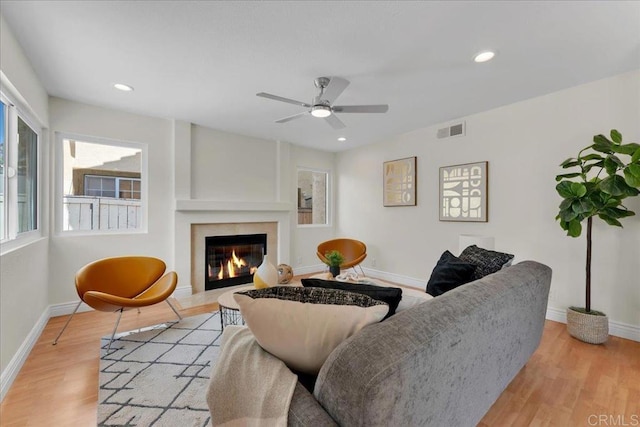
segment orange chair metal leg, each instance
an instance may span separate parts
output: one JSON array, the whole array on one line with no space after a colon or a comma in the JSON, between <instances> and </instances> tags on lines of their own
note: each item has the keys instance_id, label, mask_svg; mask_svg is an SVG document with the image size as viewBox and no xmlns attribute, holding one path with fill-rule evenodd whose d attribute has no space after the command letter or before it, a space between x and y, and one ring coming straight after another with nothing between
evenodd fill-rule
<instances>
[{"instance_id":1,"label":"orange chair metal leg","mask_svg":"<svg viewBox=\"0 0 640 427\"><path fill-rule=\"evenodd\" d=\"M71 320L79 308L82 303L82 301L83 300L79 301L70 317L67 320L61 331L59 333L53 342L52 345L56 345L63 332L64 332Z\"/></svg>"}]
</instances>

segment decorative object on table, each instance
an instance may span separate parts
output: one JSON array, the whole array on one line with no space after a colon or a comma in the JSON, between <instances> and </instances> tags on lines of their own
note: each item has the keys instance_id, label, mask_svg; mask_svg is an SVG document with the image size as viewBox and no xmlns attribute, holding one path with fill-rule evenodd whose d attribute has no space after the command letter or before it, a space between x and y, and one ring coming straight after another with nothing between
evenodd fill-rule
<instances>
[{"instance_id":1,"label":"decorative object on table","mask_svg":"<svg viewBox=\"0 0 640 427\"><path fill-rule=\"evenodd\" d=\"M276 267L268 261L268 255L264 254L262 263L255 272L253 278L253 282L256 289L260 289L270 287L277 286L278 282L278 273Z\"/></svg>"},{"instance_id":2,"label":"decorative object on table","mask_svg":"<svg viewBox=\"0 0 640 427\"><path fill-rule=\"evenodd\" d=\"M488 161L441 167L439 174L439 221L488 222Z\"/></svg>"},{"instance_id":3,"label":"decorative object on table","mask_svg":"<svg viewBox=\"0 0 640 427\"><path fill-rule=\"evenodd\" d=\"M416 156L392 161L383 162L383 206L416 206Z\"/></svg>"},{"instance_id":4,"label":"decorative object on table","mask_svg":"<svg viewBox=\"0 0 640 427\"><path fill-rule=\"evenodd\" d=\"M576 158L570 158L561 163L562 169L573 169L574 171L556 175L556 190L563 199L559 206L559 212L556 218L569 237L581 236L583 220L587 220L586 241L587 246L586 261L585 307L568 307L567 312L567 327L570 335L582 341L594 344L604 343L608 337L608 318L604 313L591 309L592 219L597 216L609 225L622 227L621 218L636 215L621 203L625 198L640 195L640 145L636 143L622 144L622 134L614 129L610 131L610 139L601 134L593 136L593 144L582 149Z\"/></svg>"},{"instance_id":5,"label":"decorative object on table","mask_svg":"<svg viewBox=\"0 0 640 427\"><path fill-rule=\"evenodd\" d=\"M344 257L340 251L336 250L333 250L326 252L324 256L326 260L326 263L329 267L331 274L335 277L340 274L340 266L345 261Z\"/></svg>"},{"instance_id":6,"label":"decorative object on table","mask_svg":"<svg viewBox=\"0 0 640 427\"><path fill-rule=\"evenodd\" d=\"M293 273L292 267L286 264L280 264L277 266L278 278L278 284L289 284L292 279L294 274Z\"/></svg>"}]
</instances>

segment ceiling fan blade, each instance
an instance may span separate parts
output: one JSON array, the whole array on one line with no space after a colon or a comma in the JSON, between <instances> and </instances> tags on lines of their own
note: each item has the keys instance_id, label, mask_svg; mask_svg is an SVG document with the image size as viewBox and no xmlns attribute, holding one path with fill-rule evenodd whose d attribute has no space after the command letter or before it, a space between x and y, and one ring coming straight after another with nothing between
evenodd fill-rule
<instances>
[{"instance_id":1,"label":"ceiling fan blade","mask_svg":"<svg viewBox=\"0 0 640 427\"><path fill-rule=\"evenodd\" d=\"M333 129L342 129L346 127L346 126L338 117L333 114L332 114L327 117L325 117L325 119Z\"/></svg>"},{"instance_id":2,"label":"ceiling fan blade","mask_svg":"<svg viewBox=\"0 0 640 427\"><path fill-rule=\"evenodd\" d=\"M312 107L311 106L311 105L303 102L270 94L268 93L261 92L256 94L256 96L274 100L288 103L308 108Z\"/></svg>"},{"instance_id":3,"label":"ceiling fan blade","mask_svg":"<svg viewBox=\"0 0 640 427\"><path fill-rule=\"evenodd\" d=\"M310 113L307 111L300 113L290 116L274 121L277 123L284 123L295 119L300 118Z\"/></svg>"},{"instance_id":4,"label":"ceiling fan blade","mask_svg":"<svg viewBox=\"0 0 640 427\"><path fill-rule=\"evenodd\" d=\"M339 77L331 77L329 83L323 92L322 99L327 101L331 104L338 98L347 87L351 83L347 80Z\"/></svg>"},{"instance_id":5,"label":"ceiling fan blade","mask_svg":"<svg viewBox=\"0 0 640 427\"><path fill-rule=\"evenodd\" d=\"M389 106L385 104L381 105L363 105L341 106L333 106L332 109L334 112L345 113L385 113L389 110Z\"/></svg>"}]
</instances>

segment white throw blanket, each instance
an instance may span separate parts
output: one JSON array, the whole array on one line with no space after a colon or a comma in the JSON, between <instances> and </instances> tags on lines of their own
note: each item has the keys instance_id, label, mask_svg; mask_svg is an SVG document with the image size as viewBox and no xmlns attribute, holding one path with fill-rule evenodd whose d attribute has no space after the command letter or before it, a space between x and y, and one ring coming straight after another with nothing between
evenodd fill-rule
<instances>
[{"instance_id":1,"label":"white throw blanket","mask_svg":"<svg viewBox=\"0 0 640 427\"><path fill-rule=\"evenodd\" d=\"M289 407L298 377L279 359L262 349L248 327L229 326L224 329L220 355L213 368L207 395L207 401L214 426L286 426Z\"/></svg>"}]
</instances>

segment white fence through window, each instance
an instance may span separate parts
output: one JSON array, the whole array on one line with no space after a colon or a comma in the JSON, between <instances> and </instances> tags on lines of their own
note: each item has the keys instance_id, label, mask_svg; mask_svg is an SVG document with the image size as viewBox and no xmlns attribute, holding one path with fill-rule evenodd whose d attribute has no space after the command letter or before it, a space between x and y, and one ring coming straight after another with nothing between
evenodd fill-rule
<instances>
[{"instance_id":1,"label":"white fence through window","mask_svg":"<svg viewBox=\"0 0 640 427\"><path fill-rule=\"evenodd\" d=\"M98 197L76 196L65 196L63 199L63 231L76 230L106 230L137 229L141 223L141 216L142 212L140 200L110 198Z\"/></svg>"}]
</instances>

